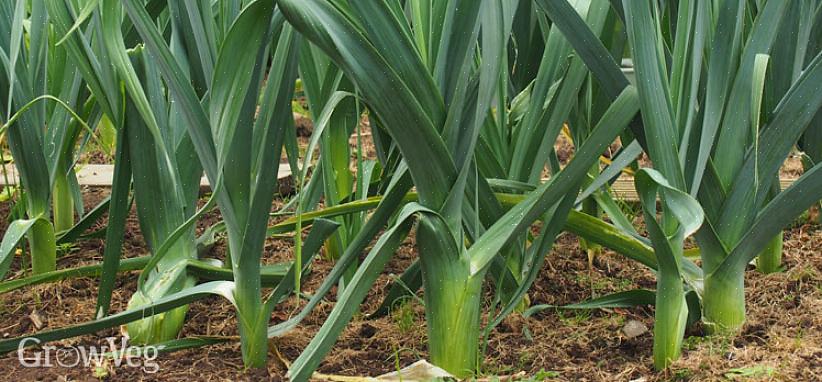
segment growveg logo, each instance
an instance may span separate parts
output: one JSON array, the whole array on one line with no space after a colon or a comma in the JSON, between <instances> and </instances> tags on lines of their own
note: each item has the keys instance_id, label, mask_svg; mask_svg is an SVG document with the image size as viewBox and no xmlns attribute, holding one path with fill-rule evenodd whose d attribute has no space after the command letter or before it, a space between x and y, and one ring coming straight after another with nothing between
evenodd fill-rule
<instances>
[{"instance_id":1,"label":"growveg logo","mask_svg":"<svg viewBox=\"0 0 822 382\"><path fill-rule=\"evenodd\" d=\"M42 342L36 338L30 337L22 340L18 346L17 355L21 365L28 368L46 368L59 367L63 368L90 367L99 367L103 365L110 365L116 367L123 367L139 368L144 372L150 374L158 372L160 368L156 360L159 355L159 348L155 346L147 346L141 347L128 345L128 338L121 337L118 344L117 337L109 337L105 339L107 344L100 346L67 346L59 347L51 345L46 345L31 349L26 349L38 345Z\"/></svg>"}]
</instances>

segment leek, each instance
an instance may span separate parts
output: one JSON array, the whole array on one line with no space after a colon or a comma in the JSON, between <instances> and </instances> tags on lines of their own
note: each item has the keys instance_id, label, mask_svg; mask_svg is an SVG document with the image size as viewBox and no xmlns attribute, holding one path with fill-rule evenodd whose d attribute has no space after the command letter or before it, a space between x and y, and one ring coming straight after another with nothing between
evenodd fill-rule
<instances>
[{"instance_id":1,"label":"leek","mask_svg":"<svg viewBox=\"0 0 822 382\"><path fill-rule=\"evenodd\" d=\"M461 377L470 376L476 369L481 289L491 264L508 241L524 233L528 226L557 204L568 193L581 186L583 176L598 158L599 154L632 118L638 107L636 93L630 89L622 95L569 166L552 181L539 187L522 203L507 212L488 194L490 190L482 177L471 178L477 137L496 93L504 49L515 4L504 2L458 4L454 2L414 5L429 8L430 12L408 15L397 8L397 3L368 2L332 3L317 1L280 1L284 15L295 28L332 59L357 86L365 103L402 154L407 170L402 165L394 175L394 184L401 184L408 173L419 194L419 205L405 214L418 215L417 238L425 294L430 356L434 363ZM325 325L290 369L291 379L306 380L354 312L378 271L408 223L408 217L399 219L391 230L385 233L354 276ZM432 25L430 32L408 30L405 17L446 20ZM473 206L478 202L480 211L497 210L499 219L483 227ZM571 206L566 203L556 213L563 221ZM482 32L480 50L474 50L471 42L479 38ZM415 49L415 41L426 41L426 50ZM464 195L478 195L478 201Z\"/></svg>"},{"instance_id":2,"label":"leek","mask_svg":"<svg viewBox=\"0 0 822 382\"><path fill-rule=\"evenodd\" d=\"M0 6L0 48L4 53L4 60L0 61L0 88L4 89L0 98L0 112L9 147L26 194L25 203L27 218L37 220L27 233L32 260L32 270L35 274L56 270L56 234L73 227L75 211L82 214L82 203L76 203L74 198L78 188L73 169L78 141L83 131L91 133L83 118L93 121L99 116L85 109L82 117L73 110L80 110L88 97L77 69L71 65L64 65L67 53L63 47L56 45L55 36L50 33L48 14L44 2L34 2L28 7L25 0L3 2ZM30 28L22 27L25 21Z\"/></svg>"},{"instance_id":3,"label":"leek","mask_svg":"<svg viewBox=\"0 0 822 382\"><path fill-rule=\"evenodd\" d=\"M225 221L235 286L232 297L237 309L243 359L246 367L264 367L267 353L266 329L272 304L266 303L261 293L260 261L269 213L276 185L276 173L285 129L293 126L290 103L296 75L296 36L274 9L274 1L258 0L246 5L228 29L218 51L215 45L203 47L199 58L191 56L192 65L204 73L210 90L205 103L195 86L185 75L167 42L140 1L122 2L136 30L145 42L147 50L154 59L174 101L179 105L186 130L211 185L215 188L214 197ZM260 112L254 113L259 101Z\"/></svg>"},{"instance_id":4,"label":"leek","mask_svg":"<svg viewBox=\"0 0 822 382\"><path fill-rule=\"evenodd\" d=\"M643 113L644 128L648 133L647 150L654 165L674 188L694 196L705 211L704 224L695 235L700 247L704 282L685 281L702 299L702 319L709 331L715 333L738 333L745 319L744 274L746 265L766 248L787 224L820 197L822 190L809 191L818 181L818 165L812 168L788 189L773 194L772 187L781 165L822 104L822 95L813 89L822 75L822 53L797 48L807 45L807 40L793 42L796 49L784 54L772 50L778 34L798 26L794 21L810 3L769 1L756 9L745 9L752 4L744 1L718 2L714 8L710 2L686 1L678 3L675 17L663 17L662 3L624 1L625 21L632 48ZM618 74L618 66L593 52L605 50L590 43L592 34L571 11L566 1L551 2L541 1L549 16L566 34L603 86L617 87L626 81ZM805 67L795 75L774 84L764 81L769 62L776 66ZM668 357L655 357L657 368L666 367L677 354L672 348ZM663 211L663 227L668 233L675 229L676 222ZM673 47L676 59L668 62L663 46ZM745 11L755 15L755 23L742 23ZM660 32L675 20L677 25L669 36ZM676 256L680 264L688 264L689 260ZM707 62L707 76L703 76L703 64Z\"/></svg>"}]
</instances>

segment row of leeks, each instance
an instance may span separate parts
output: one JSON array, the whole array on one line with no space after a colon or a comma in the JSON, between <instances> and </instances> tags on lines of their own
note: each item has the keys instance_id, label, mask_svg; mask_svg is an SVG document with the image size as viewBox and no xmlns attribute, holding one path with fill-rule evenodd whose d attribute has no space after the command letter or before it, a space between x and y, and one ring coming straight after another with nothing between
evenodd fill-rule
<instances>
[{"instance_id":1,"label":"row of leeks","mask_svg":"<svg viewBox=\"0 0 822 382\"><path fill-rule=\"evenodd\" d=\"M425 295L425 305L431 361L458 376L467 376L476 371L482 290L490 269L517 273L498 256L507 244L523 236L534 221L546 217L546 228L541 232L532 251L545 254L563 226L584 175L598 159L600 154L632 119L638 108L637 93L630 87L621 94L569 165L550 181L539 186L520 203L506 211L495 197L485 177L479 175L474 158L480 131L499 90L500 74L507 70L503 57L517 2L468 3L458 8L456 2L418 2L405 13L397 3L361 2L341 3L281 1L279 5L288 21L307 39L324 51L355 84L379 129L383 129L404 160L395 171L384 202L396 191L403 193L415 185L419 201L400 207L384 203L376 210L391 208L399 214L394 224L382 235L358 269L322 328L290 369L291 379L306 380L328 351L403 238L415 227L421 280ZM544 83L562 76L556 72L548 72ZM599 2L597 10L604 13L607 4ZM581 11L587 12L587 2L580 2ZM479 49L469 41L481 40ZM532 102L542 109L544 102Z\"/></svg>"},{"instance_id":2,"label":"row of leeks","mask_svg":"<svg viewBox=\"0 0 822 382\"><path fill-rule=\"evenodd\" d=\"M47 10L47 22L36 21L51 31L68 63L61 66L73 68L95 100L94 110L105 115L116 127L118 136L106 248L103 260L96 321L87 324L38 334L41 339L64 338L126 323L133 343L154 344L176 339L185 321L186 304L214 293L225 297L238 308L244 358L249 366L263 366L266 354L268 316L310 260L282 268L259 265L269 217L269 210L277 183L276 169L286 130L293 127L290 104L297 71L298 38L269 1L257 1L246 7L227 7L221 15L220 34L209 8L198 13L177 3L146 9L141 3L112 1L90 2L80 11L67 1L34 2L35 9ZM108 315L111 295L120 265L120 246L132 188L142 229L151 252L138 281L138 289L125 312ZM231 253L222 264L197 260L198 250L194 222L216 204L221 210ZM339 224L320 220L305 240L305 251L312 255ZM212 199L197 211L200 175L204 172L215 189ZM262 283L279 288L268 296L262 296ZM197 31L209 29L208 40L192 33L192 24ZM20 0L15 6L24 10L29 2ZM24 179L24 188L41 190ZM27 164L14 152L19 168ZM151 19L166 11L158 25ZM240 54L253 45L256 54ZM194 286L197 280L217 280ZM162 34L172 35L172 42L165 41ZM59 279L59 270L47 275ZM75 115L75 124L83 120Z\"/></svg>"},{"instance_id":3,"label":"row of leeks","mask_svg":"<svg viewBox=\"0 0 822 382\"><path fill-rule=\"evenodd\" d=\"M634 51L638 82L643 105L646 131L653 128L657 136L670 137L668 143L648 153L677 192L686 192L702 206L704 222L695 237L700 247L703 286L696 289L701 298L702 320L710 333L736 334L745 322L744 272L748 263L758 256L760 269L766 272L776 271L781 259L781 229L819 198L817 168L812 168L787 190L779 190L779 169L822 103L818 89L822 74L822 52L806 51L811 35L795 29L810 29L811 23L794 23L803 12L818 13L820 2L791 2L769 1L756 10L743 0L719 3L712 11L707 2L681 2L677 10L678 25L676 33L691 37L674 37L673 50L682 53L682 60L673 62L669 82L663 68L662 38L651 39L661 22L658 9L651 5L625 2L626 23ZM685 328L671 325L666 333L655 333L657 337L672 336L671 340L655 348L655 365L664 367L677 357ZM676 214L672 192L663 192L663 220ZM779 37L797 34L806 38L776 47ZM666 312L671 323L676 310L685 316L686 304L680 304ZM702 25L709 24L716 19L714 34L710 39ZM785 77L783 72L802 67L801 74ZM700 70L702 61L708 62L706 77L702 80ZM651 200L643 200L647 220L649 216ZM657 312L664 312L670 306L661 304L658 296ZM693 207L689 218L696 221L698 207ZM665 244L662 237L654 241L655 249ZM753 20L749 25L742 20L747 12ZM697 90L703 82L707 90L702 94ZM680 231L689 224L679 219ZM681 242L668 244L673 248L681 248ZM678 224L668 222L667 232ZM660 287L666 276L660 273ZM674 270L670 276L675 279L679 274ZM637 190L645 188L638 181Z\"/></svg>"},{"instance_id":4,"label":"row of leeks","mask_svg":"<svg viewBox=\"0 0 822 382\"><path fill-rule=\"evenodd\" d=\"M79 274L100 275L96 318L89 323L35 334L41 340L57 340L126 323L131 340L143 344L174 344L185 321L186 304L211 295L223 296L236 307L243 359L246 367L264 367L269 338L285 335L313 311L336 285L338 300L325 323L290 369L292 380L307 380L331 348L401 243L413 232L419 257L393 286L377 315L386 312L402 295L423 289L431 361L459 378L478 371L484 291L493 286L492 316L483 334L512 312L534 313L526 296L557 236L565 229L580 236L587 248L608 247L657 271L654 364L663 369L678 357L686 325L700 319L716 334L736 333L744 322L744 271L754 257L763 272L778 271L782 228L822 198L822 177L817 145L822 76L820 1L681 1L677 3L593 0L383 1L270 0L201 2L117 1L18 0L0 5L3 67L10 94L0 94L9 146L22 178L28 218L12 224L0 246L0 263L7 269L17 243L28 233L36 276L0 283L0 292ZM75 226L63 212L81 204L71 170L82 130L91 135L102 119L116 128L115 176L110 201L94 211L109 209L104 262L91 268L55 270L55 232L83 230L98 214L90 212ZM642 237L608 192L608 184L645 152L655 167L634 172L648 237ZM294 292L300 298L301 278L321 246L336 264L297 316L272 324L269 319L275 306ZM268 227L280 158L285 148L300 194L284 210L296 216ZM297 77L316 126L301 164L291 113ZM120 261L120 247L132 196L150 256ZM286 233L294 234L295 261L273 267L260 264L267 236ZM108 313L117 273L140 268L139 287L125 312ZM788 189L778 189L778 168L796 145L806 152L806 173ZM224 232L228 250L222 262L200 259L201 245L215 231ZM576 148L570 162L561 166L553 147L565 124ZM363 158L359 122L367 110L377 161ZM212 208L219 208L223 221L198 238L195 223ZM637 85L631 85L616 64L628 53L633 59ZM214 191L204 206L199 206L199 179L204 172ZM685 256L684 243L692 235L699 246L700 266ZM648 302L647 293L619 294L620 304ZM603 168L601 157L617 139L623 143ZM350 171L352 133L358 138L356 171ZM20 338L0 341L0 352L15 350ZM607 298L586 306L604 306L616 300ZM321 154L310 172L316 144Z\"/></svg>"},{"instance_id":5,"label":"row of leeks","mask_svg":"<svg viewBox=\"0 0 822 382\"><path fill-rule=\"evenodd\" d=\"M819 41L820 3L771 1L755 4L744 1L711 2L683 1L674 9L664 9L671 4L623 1L621 8L633 56L645 132L648 137L646 150L657 171L645 170L636 179L646 222L659 263L654 352L655 366L665 368L679 356L687 315L700 317L710 333L737 334L745 320L744 274L747 264L759 256L760 267L768 273L779 265L781 230L820 198L820 166L813 166L789 188L779 191L779 168L803 133L817 128L809 126L822 105L822 95L818 90L822 67ZM581 54L602 85L612 82L618 69L615 64L596 56L606 48L598 44L590 44L592 34L565 3L542 1L549 16L567 35ZM696 228L695 237L700 249L701 269L682 255L683 239ZM657 221L656 195L662 200L661 220ZM790 43L775 45L780 36L792 36ZM688 294L697 297L689 303ZM662 17L669 12L676 17Z\"/></svg>"}]
</instances>

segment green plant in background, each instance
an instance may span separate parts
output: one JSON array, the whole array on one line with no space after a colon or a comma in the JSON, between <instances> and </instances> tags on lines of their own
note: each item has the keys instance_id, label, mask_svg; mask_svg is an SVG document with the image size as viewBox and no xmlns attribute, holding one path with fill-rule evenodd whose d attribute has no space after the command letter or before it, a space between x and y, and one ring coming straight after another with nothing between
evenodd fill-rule
<instances>
[{"instance_id":1,"label":"green plant in background","mask_svg":"<svg viewBox=\"0 0 822 382\"><path fill-rule=\"evenodd\" d=\"M624 172L631 173L630 169L620 170L625 166L625 162L633 162L641 151L631 130L626 130L620 137L621 147L617 150L608 150L597 164L590 169L584 186L585 190L578 200L578 206L582 212L599 218L606 214L619 226L626 228L638 237L638 233L633 230L630 220L623 212L610 192L608 184ZM604 91L590 74L586 72L586 76L577 100L574 104L563 132L572 144L584 141L610 103L608 93ZM627 36L619 21L617 12L609 12L601 29L609 34L591 30L601 35L601 40L615 61L620 61L626 48ZM592 262L601 251L600 246L580 237L580 249L588 253L589 267L593 268ZM576 57L577 64L584 66L581 59Z\"/></svg>"},{"instance_id":2,"label":"green plant in background","mask_svg":"<svg viewBox=\"0 0 822 382\"><path fill-rule=\"evenodd\" d=\"M554 145L584 86L587 69L581 60L572 54L572 49L559 30L548 26L544 21L532 26L533 31L527 33L522 26L518 26L518 33L511 36L517 48L505 51L511 55L509 61L527 60L541 52L538 62L526 67L522 64L515 65L512 69L528 73L506 73L505 77L510 83L503 82L498 86L496 115L491 115L482 126L476 152L477 164L480 175L489 179L494 188L512 190L531 190L541 182L546 164L554 175L560 171L559 161L554 150ZM503 256L506 260L507 272L491 271L502 293L501 299L504 304L521 297L514 292L520 285L530 285L529 274L540 269L545 253L524 250L528 239L526 234L505 248ZM609 14L610 7L598 2L577 2L578 9L594 32L601 31ZM521 10L514 16L527 25L522 19L544 19L531 2L520 2L518 8L530 9L530 15ZM508 89L515 89L528 80L532 81L514 96L508 109ZM534 46L527 44L527 39L538 33L545 38L545 42ZM510 283L503 282L509 274L513 279Z\"/></svg>"},{"instance_id":3,"label":"green plant in background","mask_svg":"<svg viewBox=\"0 0 822 382\"><path fill-rule=\"evenodd\" d=\"M11 223L3 238L3 250L0 254L0 277L4 276L11 259L13 248L24 235L28 237L33 273L49 272L56 268L56 247L62 233L73 228L75 212L83 216L83 206L74 172L75 156L82 131L92 133L83 120L96 121L100 115L88 101L89 95L75 66L67 65L67 50L57 44L59 37L49 27L49 17L44 2L29 2L21 0L3 2L0 6L0 46L4 58L0 63L0 89L0 112L4 121L2 127L25 193L26 218ZM83 117L72 111L79 110Z\"/></svg>"},{"instance_id":4,"label":"green plant in background","mask_svg":"<svg viewBox=\"0 0 822 382\"><path fill-rule=\"evenodd\" d=\"M353 86L331 60L320 50L311 44L302 44L300 55L300 76L312 118L315 122L322 122L320 117L325 113L329 113L328 122L323 126L316 126L313 135L319 134L320 144L320 153L316 171L319 175L313 176L307 188L300 192L301 210L313 210L320 196L323 196L323 206L327 208L349 201L367 198L372 176L377 166L377 161L364 159L360 122L360 107L355 99L343 95L354 92ZM328 240L325 247L328 257L335 260L341 257L353 237L359 232L365 218L363 214L353 214L336 218L342 227ZM352 173L350 166L352 153L348 138L355 134L357 138L356 161L356 172ZM356 270L356 266L352 266L343 281L347 282Z\"/></svg>"}]
</instances>

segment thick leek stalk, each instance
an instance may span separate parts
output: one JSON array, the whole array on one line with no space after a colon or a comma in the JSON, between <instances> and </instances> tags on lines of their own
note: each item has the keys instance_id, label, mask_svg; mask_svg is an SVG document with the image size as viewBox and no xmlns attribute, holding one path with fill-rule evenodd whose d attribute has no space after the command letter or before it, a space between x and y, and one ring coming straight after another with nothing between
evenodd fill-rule
<instances>
[{"instance_id":1,"label":"thick leek stalk","mask_svg":"<svg viewBox=\"0 0 822 382\"><path fill-rule=\"evenodd\" d=\"M704 282L705 286L702 298L703 306L703 324L709 333L721 335L735 335L740 331L745 321L745 310L744 269L729 274L713 275L706 275Z\"/></svg>"},{"instance_id":2,"label":"thick leek stalk","mask_svg":"<svg viewBox=\"0 0 822 382\"><path fill-rule=\"evenodd\" d=\"M240 264L234 265L234 280L239 291L235 294L235 300L239 324L238 328L241 338L241 350L244 363L246 367L255 368L265 368L268 350L268 341L267 336L268 322L267 311L264 306L260 292L259 263L259 257L256 262L244 261Z\"/></svg>"},{"instance_id":3,"label":"thick leek stalk","mask_svg":"<svg viewBox=\"0 0 822 382\"><path fill-rule=\"evenodd\" d=\"M39 219L32 227L28 234L28 241L30 246L32 271L35 275L56 270L56 244L53 225L45 220Z\"/></svg>"},{"instance_id":4,"label":"thick leek stalk","mask_svg":"<svg viewBox=\"0 0 822 382\"><path fill-rule=\"evenodd\" d=\"M435 217L426 216L421 219L417 232L417 237L422 268L426 318L428 333L428 348L431 360L435 364L461 377L470 376L477 367L477 359L482 289L484 274L471 275L470 265L461 255L459 250L453 244L453 240L448 240L449 232L443 223Z\"/></svg>"}]
</instances>

